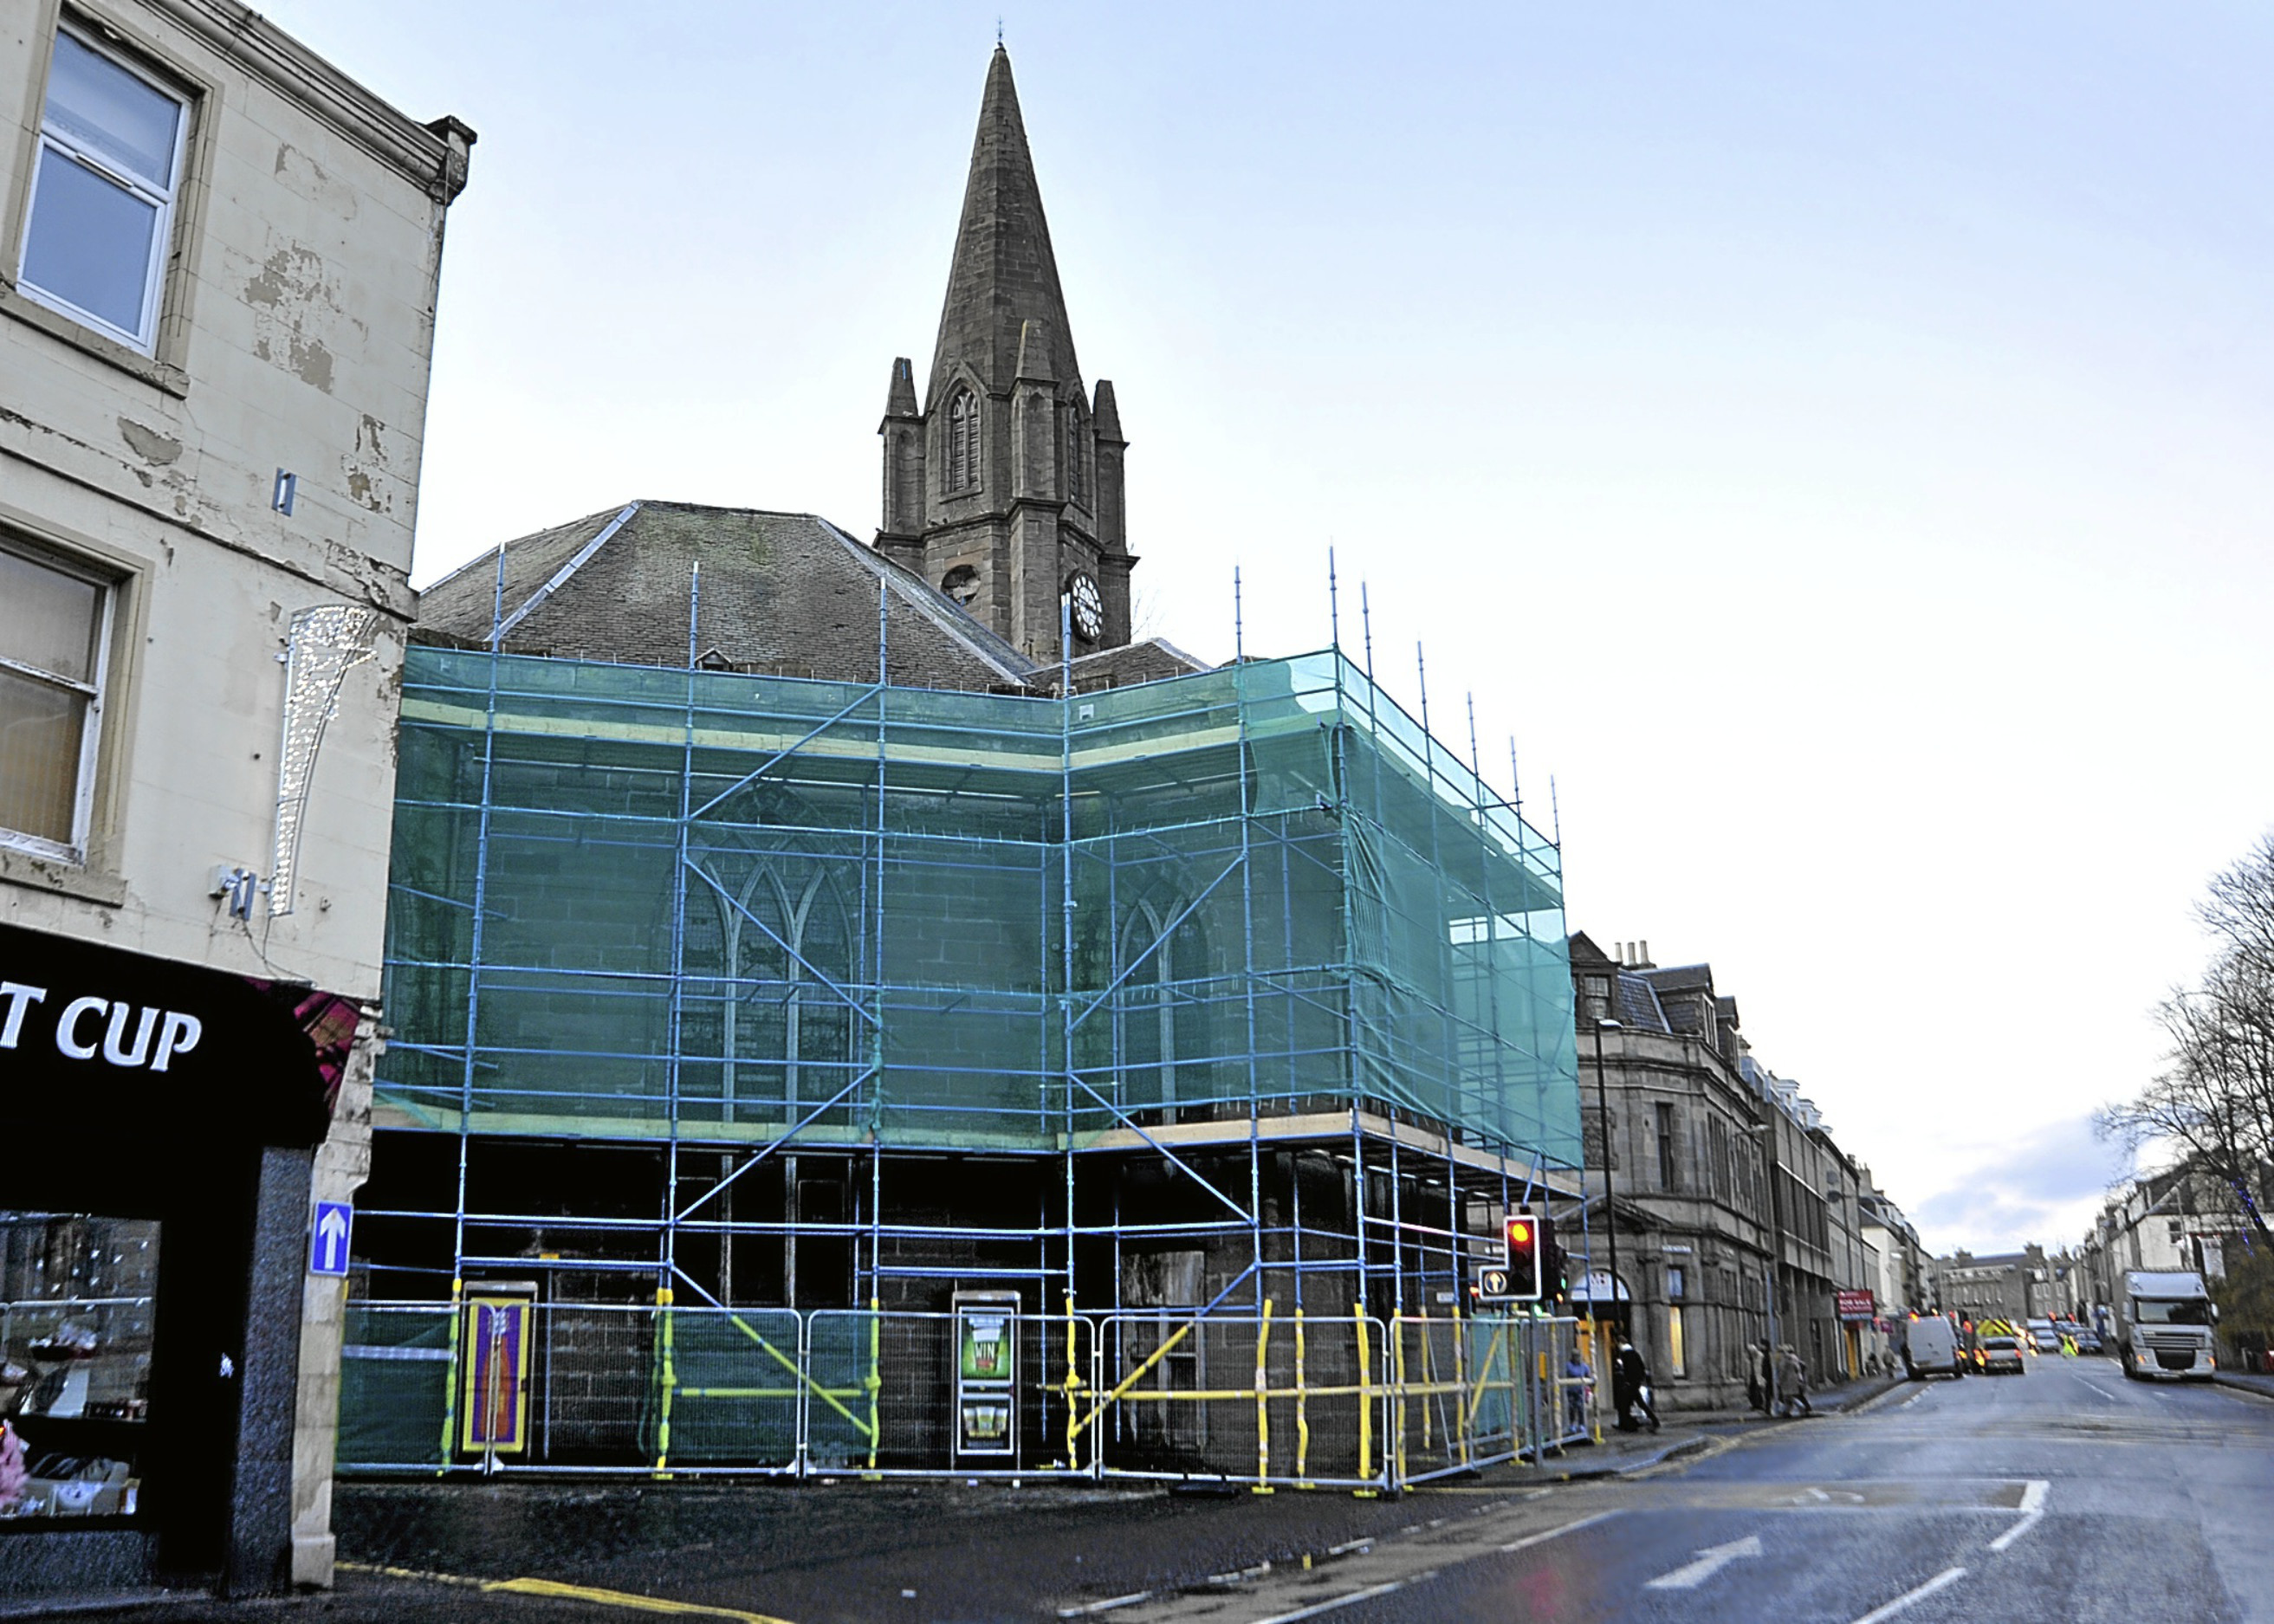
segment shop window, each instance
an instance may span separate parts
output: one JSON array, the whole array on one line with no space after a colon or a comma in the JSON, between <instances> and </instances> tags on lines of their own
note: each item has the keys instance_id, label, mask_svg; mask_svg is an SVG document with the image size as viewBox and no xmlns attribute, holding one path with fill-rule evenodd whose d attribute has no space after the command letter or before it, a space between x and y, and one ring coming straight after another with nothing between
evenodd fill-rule
<instances>
[{"instance_id":1,"label":"shop window","mask_svg":"<svg viewBox=\"0 0 2274 1624\"><path fill-rule=\"evenodd\" d=\"M141 1440L147 1420L160 1229L157 1222L89 1214L0 1211L0 1519L132 1517L139 1514Z\"/></svg>"},{"instance_id":2,"label":"shop window","mask_svg":"<svg viewBox=\"0 0 2274 1624\"><path fill-rule=\"evenodd\" d=\"M33 172L31 199L19 265L19 283L27 295L146 354L152 352L188 121L186 100L68 31L56 34Z\"/></svg>"},{"instance_id":3,"label":"shop window","mask_svg":"<svg viewBox=\"0 0 2274 1624\"><path fill-rule=\"evenodd\" d=\"M83 860L100 727L112 588L90 575L0 545L0 840L72 862Z\"/></svg>"}]
</instances>

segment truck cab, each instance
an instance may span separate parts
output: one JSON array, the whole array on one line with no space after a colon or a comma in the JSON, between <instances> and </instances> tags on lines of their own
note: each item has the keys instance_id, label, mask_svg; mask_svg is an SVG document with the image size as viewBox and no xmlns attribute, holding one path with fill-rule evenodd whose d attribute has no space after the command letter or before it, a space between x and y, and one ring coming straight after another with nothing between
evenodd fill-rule
<instances>
[{"instance_id":1,"label":"truck cab","mask_svg":"<svg viewBox=\"0 0 2274 1624\"><path fill-rule=\"evenodd\" d=\"M2125 1292L2118 1305L2118 1348L2127 1380L2214 1380L2216 1367L2212 1327L2218 1315L2200 1274L2190 1272L2134 1271L2124 1275Z\"/></svg>"}]
</instances>

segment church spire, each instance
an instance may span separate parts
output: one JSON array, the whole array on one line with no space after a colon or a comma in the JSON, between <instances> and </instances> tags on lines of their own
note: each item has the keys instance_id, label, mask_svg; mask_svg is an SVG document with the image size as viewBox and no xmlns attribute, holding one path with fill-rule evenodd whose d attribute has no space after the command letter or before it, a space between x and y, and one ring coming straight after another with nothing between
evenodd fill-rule
<instances>
[{"instance_id":1,"label":"church spire","mask_svg":"<svg viewBox=\"0 0 2274 1624\"><path fill-rule=\"evenodd\" d=\"M1015 380L1025 323L1036 320L1049 324L1059 379L1079 386L1080 375L1047 225L1007 53L998 42L989 68L925 405L928 413L938 407L949 374L959 363L974 369L989 394L1007 394Z\"/></svg>"},{"instance_id":2,"label":"church spire","mask_svg":"<svg viewBox=\"0 0 2274 1624\"><path fill-rule=\"evenodd\" d=\"M1080 371L1008 56L998 44L989 66L935 355L921 408L906 361L895 362L884 423L885 502L877 550L921 575L1013 646L1047 667L1060 658L1061 613L1067 613L1077 659L1129 643L1131 572L1138 559L1127 550L1123 472L1126 446L1111 384L1100 381L1092 403Z\"/></svg>"}]
</instances>

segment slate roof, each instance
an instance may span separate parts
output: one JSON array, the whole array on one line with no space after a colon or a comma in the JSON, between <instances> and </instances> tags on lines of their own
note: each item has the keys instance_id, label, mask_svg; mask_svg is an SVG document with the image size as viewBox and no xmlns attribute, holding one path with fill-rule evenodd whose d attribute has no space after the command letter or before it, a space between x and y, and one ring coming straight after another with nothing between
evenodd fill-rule
<instances>
[{"instance_id":1,"label":"slate roof","mask_svg":"<svg viewBox=\"0 0 2274 1624\"><path fill-rule=\"evenodd\" d=\"M896 684L982 690L1047 683L1052 677L928 583L816 515L642 500L504 543L503 648L511 652L676 666L689 663L690 588L697 561L702 564L694 643L698 660L714 667L854 681L876 680L879 583L886 587L887 671ZM425 640L486 647L497 602L499 549L493 548L423 592L417 635Z\"/></svg>"},{"instance_id":2,"label":"slate roof","mask_svg":"<svg viewBox=\"0 0 2274 1624\"><path fill-rule=\"evenodd\" d=\"M1670 1034L1673 1029L1651 983L1642 974L1622 970L1616 974L1615 997L1620 1021L1629 1027Z\"/></svg>"},{"instance_id":3,"label":"slate roof","mask_svg":"<svg viewBox=\"0 0 2274 1624\"><path fill-rule=\"evenodd\" d=\"M504 627L500 646L509 652L672 666L688 664L690 587L700 561L694 652L699 663L716 668L868 683L876 680L879 583L886 588L886 672L896 685L976 690L1056 688L1061 673L1021 653L930 584L817 515L640 500L503 544L503 594L499 593L499 549L493 548L423 591L415 636L423 641L486 648L494 618ZM1208 669L1208 665L1158 638L1101 651L1073 664L1076 689L1123 686Z\"/></svg>"}]
</instances>

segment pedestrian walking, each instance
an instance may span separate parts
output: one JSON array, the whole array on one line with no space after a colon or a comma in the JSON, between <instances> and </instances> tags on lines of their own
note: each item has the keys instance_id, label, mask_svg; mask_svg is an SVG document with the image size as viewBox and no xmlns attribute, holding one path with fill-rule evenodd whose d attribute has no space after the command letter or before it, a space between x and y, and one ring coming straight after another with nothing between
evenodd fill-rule
<instances>
[{"instance_id":1,"label":"pedestrian walking","mask_svg":"<svg viewBox=\"0 0 2274 1624\"><path fill-rule=\"evenodd\" d=\"M1566 1433L1580 1433L1585 1431L1587 1412L1592 1398L1592 1385L1594 1375L1592 1367L1575 1345L1569 1357L1563 1372L1564 1381Z\"/></svg>"},{"instance_id":2,"label":"pedestrian walking","mask_svg":"<svg viewBox=\"0 0 2274 1624\"><path fill-rule=\"evenodd\" d=\"M1621 1335L1613 1365L1614 1397L1618 1414L1617 1430L1631 1432L1639 1429L1634 1415L1638 1409L1646 1418L1650 1431L1655 1434L1660 1428L1650 1388L1651 1375L1642 1355L1624 1335Z\"/></svg>"},{"instance_id":3,"label":"pedestrian walking","mask_svg":"<svg viewBox=\"0 0 2274 1624\"><path fill-rule=\"evenodd\" d=\"M1775 1408L1772 1414L1779 1416L1796 1416L1813 1413L1807 1388L1805 1366L1793 1346L1787 1344L1779 1350L1775 1370Z\"/></svg>"},{"instance_id":4,"label":"pedestrian walking","mask_svg":"<svg viewBox=\"0 0 2274 1624\"><path fill-rule=\"evenodd\" d=\"M1765 1414L1771 1413L1773 1398L1773 1360L1771 1345L1766 1338L1747 1347L1748 1395L1750 1407Z\"/></svg>"}]
</instances>

